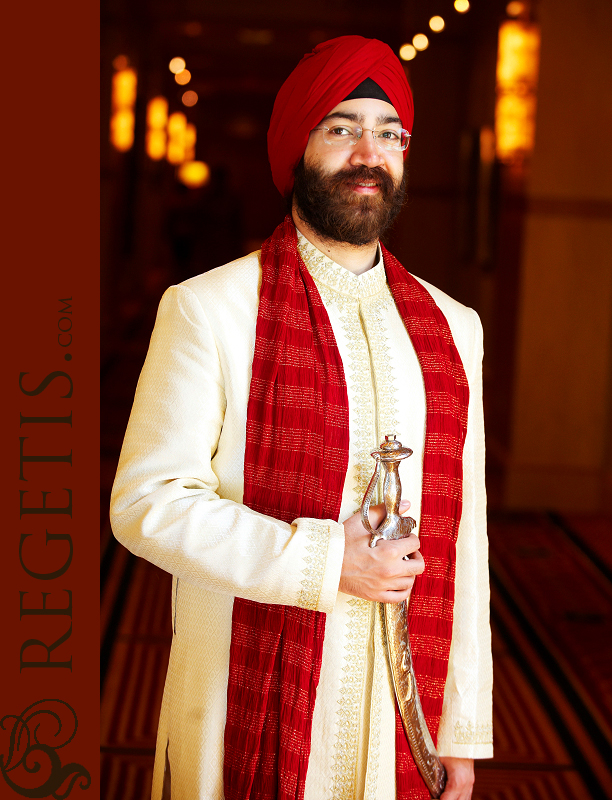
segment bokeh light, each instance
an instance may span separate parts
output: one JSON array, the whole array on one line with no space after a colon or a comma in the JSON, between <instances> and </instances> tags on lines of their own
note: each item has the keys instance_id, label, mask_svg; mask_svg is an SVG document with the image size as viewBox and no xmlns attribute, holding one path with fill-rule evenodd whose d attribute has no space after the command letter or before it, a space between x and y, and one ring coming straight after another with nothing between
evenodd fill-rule
<instances>
[{"instance_id":1,"label":"bokeh light","mask_svg":"<svg viewBox=\"0 0 612 800\"><path fill-rule=\"evenodd\" d=\"M198 96L196 92L192 90L189 90L182 95L182 102L185 106L190 107L194 106L198 101Z\"/></svg>"},{"instance_id":2,"label":"bokeh light","mask_svg":"<svg viewBox=\"0 0 612 800\"><path fill-rule=\"evenodd\" d=\"M431 30L435 32L439 32L443 30L445 26L444 19L440 16L433 16L429 21L429 26Z\"/></svg>"},{"instance_id":3,"label":"bokeh light","mask_svg":"<svg viewBox=\"0 0 612 800\"><path fill-rule=\"evenodd\" d=\"M112 79L112 105L115 109L133 106L136 98L137 78L135 70L128 68L115 72Z\"/></svg>"},{"instance_id":4,"label":"bokeh light","mask_svg":"<svg viewBox=\"0 0 612 800\"><path fill-rule=\"evenodd\" d=\"M480 160L487 165L493 165L495 158L495 131L490 127L484 126L480 129L479 142L479 146Z\"/></svg>"},{"instance_id":5,"label":"bokeh light","mask_svg":"<svg viewBox=\"0 0 612 800\"><path fill-rule=\"evenodd\" d=\"M184 59L180 57L174 57L169 63L169 68L172 73L176 74L184 70L186 66L186 63Z\"/></svg>"},{"instance_id":6,"label":"bokeh light","mask_svg":"<svg viewBox=\"0 0 612 800\"><path fill-rule=\"evenodd\" d=\"M147 155L153 160L162 160L166 154L166 145L167 139L165 130L161 129L151 129L147 131L145 144Z\"/></svg>"},{"instance_id":7,"label":"bokeh light","mask_svg":"<svg viewBox=\"0 0 612 800\"><path fill-rule=\"evenodd\" d=\"M113 60L112 65L115 70L121 70L126 69L129 65L129 58L125 55L117 55Z\"/></svg>"},{"instance_id":8,"label":"bokeh light","mask_svg":"<svg viewBox=\"0 0 612 800\"><path fill-rule=\"evenodd\" d=\"M186 116L180 112L173 112L168 119L168 132L171 137L179 136L183 137L187 122Z\"/></svg>"},{"instance_id":9,"label":"bokeh light","mask_svg":"<svg viewBox=\"0 0 612 800\"><path fill-rule=\"evenodd\" d=\"M186 85L190 81L192 76L190 70L185 69L180 72L175 74L175 80L177 84L182 85Z\"/></svg>"},{"instance_id":10,"label":"bokeh light","mask_svg":"<svg viewBox=\"0 0 612 800\"><path fill-rule=\"evenodd\" d=\"M497 155L500 160L507 163L523 160L533 150L535 135L536 96L539 62L540 36L539 28L535 25L517 20L507 20L500 26L498 42L498 53L496 73L496 89L495 128Z\"/></svg>"},{"instance_id":11,"label":"bokeh light","mask_svg":"<svg viewBox=\"0 0 612 800\"><path fill-rule=\"evenodd\" d=\"M425 34L419 33L414 36L412 40L413 45L417 51L423 51L429 46L429 42L428 38Z\"/></svg>"},{"instance_id":12,"label":"bokeh light","mask_svg":"<svg viewBox=\"0 0 612 800\"><path fill-rule=\"evenodd\" d=\"M168 134L168 140L166 157L169 162L177 165L181 163L185 160L185 134L187 123L186 116L180 112L176 112L169 115L167 128Z\"/></svg>"},{"instance_id":13,"label":"bokeh light","mask_svg":"<svg viewBox=\"0 0 612 800\"><path fill-rule=\"evenodd\" d=\"M111 101L112 113L110 123L110 140L115 149L121 152L126 152L131 148L134 140L134 127L135 121L134 108L137 90L137 76L135 70L130 68L117 70L113 75Z\"/></svg>"},{"instance_id":14,"label":"bokeh light","mask_svg":"<svg viewBox=\"0 0 612 800\"><path fill-rule=\"evenodd\" d=\"M470 6L469 0L455 0L454 5L456 11L460 13L465 13L469 10Z\"/></svg>"},{"instance_id":15,"label":"bokeh light","mask_svg":"<svg viewBox=\"0 0 612 800\"><path fill-rule=\"evenodd\" d=\"M195 125L189 122L186 126L184 135L185 153L185 161L193 161L195 158L195 149L197 138L197 133Z\"/></svg>"},{"instance_id":16,"label":"bokeh light","mask_svg":"<svg viewBox=\"0 0 612 800\"><path fill-rule=\"evenodd\" d=\"M526 9L525 3L518 0L513 0L507 4L506 9L506 13L511 17L518 17L525 13Z\"/></svg>"},{"instance_id":17,"label":"bokeh light","mask_svg":"<svg viewBox=\"0 0 612 800\"><path fill-rule=\"evenodd\" d=\"M399 50L399 55L402 60L407 61L414 59L417 53L417 51L413 45L408 43L401 46Z\"/></svg>"},{"instance_id":18,"label":"bokeh light","mask_svg":"<svg viewBox=\"0 0 612 800\"><path fill-rule=\"evenodd\" d=\"M110 136L111 142L116 149L121 152L127 152L132 146L134 139L134 113L132 109L124 108L126 109L120 109L114 112L111 118L110 131Z\"/></svg>"},{"instance_id":19,"label":"bokeh light","mask_svg":"<svg viewBox=\"0 0 612 800\"><path fill-rule=\"evenodd\" d=\"M210 176L210 168L205 162L192 160L182 163L177 171L177 175L180 181L185 185L191 188L198 188L208 183Z\"/></svg>"},{"instance_id":20,"label":"bokeh light","mask_svg":"<svg viewBox=\"0 0 612 800\"><path fill-rule=\"evenodd\" d=\"M147 128L145 143L145 148L149 157L154 160L161 160L166 154L166 144L167 140L166 127L168 120L168 101L162 95L151 99L147 105L147 112L146 116Z\"/></svg>"},{"instance_id":21,"label":"bokeh light","mask_svg":"<svg viewBox=\"0 0 612 800\"><path fill-rule=\"evenodd\" d=\"M168 117L168 101L161 95L150 100L147 106L147 126L156 129L163 129L166 125Z\"/></svg>"}]
</instances>

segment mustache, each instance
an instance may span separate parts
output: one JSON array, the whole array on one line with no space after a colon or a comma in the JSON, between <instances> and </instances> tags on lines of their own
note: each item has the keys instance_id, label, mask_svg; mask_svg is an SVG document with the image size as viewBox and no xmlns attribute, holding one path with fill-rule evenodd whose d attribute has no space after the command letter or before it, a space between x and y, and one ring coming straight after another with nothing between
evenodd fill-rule
<instances>
[{"instance_id":1,"label":"mustache","mask_svg":"<svg viewBox=\"0 0 612 800\"><path fill-rule=\"evenodd\" d=\"M330 188L334 189L345 183L350 183L371 182L375 183L380 187L384 198L391 197L395 188L394 182L390 174L380 167L370 168L364 165L351 166L327 176Z\"/></svg>"}]
</instances>

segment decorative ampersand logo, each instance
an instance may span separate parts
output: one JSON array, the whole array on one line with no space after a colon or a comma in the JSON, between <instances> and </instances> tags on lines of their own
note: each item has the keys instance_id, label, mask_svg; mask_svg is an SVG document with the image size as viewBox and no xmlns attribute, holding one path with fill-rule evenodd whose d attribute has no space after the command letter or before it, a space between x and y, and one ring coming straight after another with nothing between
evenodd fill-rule
<instances>
[{"instance_id":1,"label":"decorative ampersand logo","mask_svg":"<svg viewBox=\"0 0 612 800\"><path fill-rule=\"evenodd\" d=\"M8 753L0 753L0 770L7 784L19 795L30 798L44 798L51 797L60 800L69 796L77 781L80 789L88 789L91 784L91 775L82 765L74 763L63 765L56 751L68 744L75 736L78 725L77 717L71 706L60 700L49 699L35 702L18 715L6 715L0 721L0 730L8 732Z\"/></svg>"}]
</instances>

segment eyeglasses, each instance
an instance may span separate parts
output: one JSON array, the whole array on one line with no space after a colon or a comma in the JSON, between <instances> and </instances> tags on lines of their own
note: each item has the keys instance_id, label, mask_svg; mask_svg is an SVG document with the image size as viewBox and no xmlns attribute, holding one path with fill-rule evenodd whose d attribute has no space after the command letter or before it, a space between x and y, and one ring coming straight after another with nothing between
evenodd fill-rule
<instances>
[{"instance_id":1,"label":"eyeglasses","mask_svg":"<svg viewBox=\"0 0 612 800\"><path fill-rule=\"evenodd\" d=\"M395 151L404 151L408 146L411 136L407 130L396 128L374 129L365 129L359 126L338 125L331 128L324 126L317 127L312 131L324 131L323 138L325 143L335 147L341 147L349 145L355 146L366 130L372 132L375 143L380 148Z\"/></svg>"}]
</instances>

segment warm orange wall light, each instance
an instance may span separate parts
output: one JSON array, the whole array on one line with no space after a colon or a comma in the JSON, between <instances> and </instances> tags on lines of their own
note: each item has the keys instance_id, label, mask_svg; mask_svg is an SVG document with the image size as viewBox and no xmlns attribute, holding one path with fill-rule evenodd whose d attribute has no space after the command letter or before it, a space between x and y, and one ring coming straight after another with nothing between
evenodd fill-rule
<instances>
[{"instance_id":1,"label":"warm orange wall light","mask_svg":"<svg viewBox=\"0 0 612 800\"><path fill-rule=\"evenodd\" d=\"M185 139L186 135L187 121L185 115L180 112L175 112L170 115L168 119L167 130L168 133L167 160L172 164L178 165L185 161L186 155L186 144Z\"/></svg>"},{"instance_id":2,"label":"warm orange wall light","mask_svg":"<svg viewBox=\"0 0 612 800\"><path fill-rule=\"evenodd\" d=\"M540 33L537 25L517 20L507 20L500 27L499 34L496 79L496 92L497 96L495 114L496 151L500 161L508 163L521 161L533 151L535 135L536 96L539 63Z\"/></svg>"},{"instance_id":3,"label":"warm orange wall light","mask_svg":"<svg viewBox=\"0 0 612 800\"><path fill-rule=\"evenodd\" d=\"M184 138L185 150L185 161L193 161L195 158L195 150L197 139L197 131L195 125L192 123L187 123L185 130Z\"/></svg>"},{"instance_id":4,"label":"warm orange wall light","mask_svg":"<svg viewBox=\"0 0 612 800\"><path fill-rule=\"evenodd\" d=\"M111 103L112 109L110 127L110 140L115 149L121 152L126 152L132 147L134 139L134 110L137 88L137 78L135 70L131 68L124 68L116 71L113 76L112 83L112 92Z\"/></svg>"},{"instance_id":5,"label":"warm orange wall light","mask_svg":"<svg viewBox=\"0 0 612 800\"><path fill-rule=\"evenodd\" d=\"M178 167L177 175L180 181L185 185L191 188L197 188L205 185L210 180L210 170L207 164L201 161L186 161Z\"/></svg>"},{"instance_id":6,"label":"warm orange wall light","mask_svg":"<svg viewBox=\"0 0 612 800\"><path fill-rule=\"evenodd\" d=\"M158 96L151 99L147 106L147 126L154 129L165 129L168 118L168 101L162 96Z\"/></svg>"},{"instance_id":7,"label":"warm orange wall light","mask_svg":"<svg viewBox=\"0 0 612 800\"><path fill-rule=\"evenodd\" d=\"M146 151L148 156L154 160L162 160L166 154L166 128L168 117L168 101L161 95L150 100L147 106L147 120Z\"/></svg>"}]
</instances>

